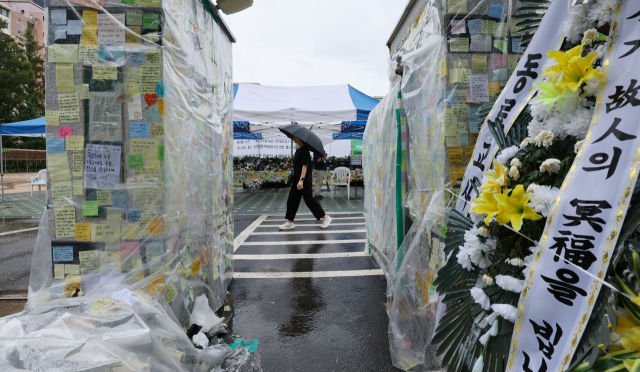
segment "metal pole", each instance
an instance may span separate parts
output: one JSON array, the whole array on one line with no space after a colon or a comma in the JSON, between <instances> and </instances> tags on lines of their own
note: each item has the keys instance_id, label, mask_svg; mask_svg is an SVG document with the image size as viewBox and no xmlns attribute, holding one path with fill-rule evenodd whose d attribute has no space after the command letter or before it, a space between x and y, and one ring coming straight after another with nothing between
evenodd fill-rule
<instances>
[{"instance_id":1,"label":"metal pole","mask_svg":"<svg viewBox=\"0 0 640 372\"><path fill-rule=\"evenodd\" d=\"M4 173L4 169L2 165L3 163L3 152L2 141L2 137L0 134L0 179L2 191L2 197L1 201L4 202L4 184L3 179Z\"/></svg>"},{"instance_id":2,"label":"metal pole","mask_svg":"<svg viewBox=\"0 0 640 372\"><path fill-rule=\"evenodd\" d=\"M29 172L28 159L28 151L26 154L26 165L27 173Z\"/></svg>"}]
</instances>

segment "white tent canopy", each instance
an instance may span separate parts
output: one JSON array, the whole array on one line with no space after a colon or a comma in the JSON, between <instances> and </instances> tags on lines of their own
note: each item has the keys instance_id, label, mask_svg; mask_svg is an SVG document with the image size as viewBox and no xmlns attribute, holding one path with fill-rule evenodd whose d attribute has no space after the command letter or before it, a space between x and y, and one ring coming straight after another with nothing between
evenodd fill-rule
<instances>
[{"instance_id":1,"label":"white tent canopy","mask_svg":"<svg viewBox=\"0 0 640 372\"><path fill-rule=\"evenodd\" d=\"M307 126L322 138L324 143L333 142L333 134L342 132L343 123L356 122L366 122L370 111L378 104L377 100L362 93L347 84L340 85L296 87L270 86L247 84L237 84L234 88L233 119L235 124L248 124L250 133L262 133L264 138L280 133L278 127L294 123Z\"/></svg>"}]
</instances>

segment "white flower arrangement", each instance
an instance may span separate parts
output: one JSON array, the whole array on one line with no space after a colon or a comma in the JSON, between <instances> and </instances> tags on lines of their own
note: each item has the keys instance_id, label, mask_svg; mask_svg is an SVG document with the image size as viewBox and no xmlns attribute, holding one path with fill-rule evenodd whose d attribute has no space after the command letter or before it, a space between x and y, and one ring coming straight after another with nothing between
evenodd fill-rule
<instances>
[{"instance_id":1,"label":"white flower arrangement","mask_svg":"<svg viewBox=\"0 0 640 372\"><path fill-rule=\"evenodd\" d=\"M529 205L538 213L542 214L544 217L548 217L551 210L552 206L560 192L560 189L548 186L537 186L531 197L529 201Z\"/></svg>"},{"instance_id":2,"label":"white flower arrangement","mask_svg":"<svg viewBox=\"0 0 640 372\"><path fill-rule=\"evenodd\" d=\"M516 319L517 311L515 307L511 305L507 304L492 304L491 306L492 310L503 318L512 322L515 322Z\"/></svg>"},{"instance_id":3,"label":"white flower arrangement","mask_svg":"<svg viewBox=\"0 0 640 372\"><path fill-rule=\"evenodd\" d=\"M474 299L475 302L480 305L482 309L486 311L490 310L491 306L489 297L488 297L482 289L477 287L475 287L471 289L471 295Z\"/></svg>"},{"instance_id":4,"label":"white flower arrangement","mask_svg":"<svg viewBox=\"0 0 640 372\"><path fill-rule=\"evenodd\" d=\"M611 22L615 14L616 9L619 4L619 0L598 0L591 8L588 15L591 22L597 23L597 26L600 27L606 24Z\"/></svg>"},{"instance_id":5,"label":"white flower arrangement","mask_svg":"<svg viewBox=\"0 0 640 372\"><path fill-rule=\"evenodd\" d=\"M554 138L554 133L548 130L544 130L540 132L539 132L537 136L533 139L533 143L537 146L540 147L549 148L553 142Z\"/></svg>"},{"instance_id":6,"label":"white flower arrangement","mask_svg":"<svg viewBox=\"0 0 640 372\"><path fill-rule=\"evenodd\" d=\"M590 16L590 4L573 5L570 10L569 17L564 26L565 37L572 43L579 43L582 39L582 34L591 28L592 28L593 22Z\"/></svg>"},{"instance_id":7,"label":"white flower arrangement","mask_svg":"<svg viewBox=\"0 0 640 372\"><path fill-rule=\"evenodd\" d=\"M543 173L547 172L548 173L558 173L560 169L560 160L551 158L546 160L542 163L540 167L540 171Z\"/></svg>"},{"instance_id":8,"label":"white flower arrangement","mask_svg":"<svg viewBox=\"0 0 640 372\"><path fill-rule=\"evenodd\" d=\"M504 165L509 164L510 159L512 159L520 149L516 146L512 146L501 151L500 155L496 158L497 161Z\"/></svg>"},{"instance_id":9,"label":"white flower arrangement","mask_svg":"<svg viewBox=\"0 0 640 372\"><path fill-rule=\"evenodd\" d=\"M503 289L509 291L519 293L521 292L524 285L524 280L519 280L511 276L501 275L497 275L495 279L497 285Z\"/></svg>"}]
</instances>

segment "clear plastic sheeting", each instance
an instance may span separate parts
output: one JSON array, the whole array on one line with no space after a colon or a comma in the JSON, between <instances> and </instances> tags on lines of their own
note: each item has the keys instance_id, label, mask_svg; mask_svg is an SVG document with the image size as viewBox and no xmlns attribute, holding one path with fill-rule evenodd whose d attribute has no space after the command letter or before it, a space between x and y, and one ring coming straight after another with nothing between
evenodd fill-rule
<instances>
[{"instance_id":1,"label":"clear plastic sheeting","mask_svg":"<svg viewBox=\"0 0 640 372\"><path fill-rule=\"evenodd\" d=\"M155 299L168 314L162 319L175 323L164 327L189 328L195 296L206 295L208 306L215 310L222 305L232 276L233 230L233 197L232 128L231 35L209 4L194 0L165 0L80 1L52 0L47 2L48 29L46 54L47 166L48 173L47 206L42 218L33 256L27 307L32 315L50 308L49 301L73 297L86 306L82 296L100 296L123 289ZM76 313L70 312L68 322L83 322ZM75 332L70 326L67 335L70 341L74 339ZM92 317L98 318L109 311L103 310Z\"/></svg>"},{"instance_id":2,"label":"clear plastic sheeting","mask_svg":"<svg viewBox=\"0 0 640 372\"><path fill-rule=\"evenodd\" d=\"M396 208L396 160L398 129L396 111L398 107L397 96L399 92L399 85L396 85L378 105L370 113L363 138L363 170L364 182L367 188L364 201L368 245L372 249L376 260L382 268L386 269L395 256L397 247Z\"/></svg>"},{"instance_id":3,"label":"clear plastic sheeting","mask_svg":"<svg viewBox=\"0 0 640 372\"><path fill-rule=\"evenodd\" d=\"M35 308L0 319L0 356L3 371L117 371L121 372L138 371L223 371L222 367L225 356L232 350L226 344L217 344L200 349L195 348L185 333L160 303L146 295L135 293L127 299L120 300L112 299L113 294L103 293L106 297L89 296L54 300Z\"/></svg>"}]
</instances>

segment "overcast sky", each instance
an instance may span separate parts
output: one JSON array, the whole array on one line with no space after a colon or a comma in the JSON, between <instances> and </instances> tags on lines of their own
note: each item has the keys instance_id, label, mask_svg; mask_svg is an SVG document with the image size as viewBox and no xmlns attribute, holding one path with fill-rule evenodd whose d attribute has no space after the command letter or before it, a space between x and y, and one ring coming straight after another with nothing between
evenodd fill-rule
<instances>
[{"instance_id":1,"label":"overcast sky","mask_svg":"<svg viewBox=\"0 0 640 372\"><path fill-rule=\"evenodd\" d=\"M388 91L387 67L388 51L386 43L408 0L255 0L252 7L239 13L223 16L237 40L233 47L233 82L254 82L266 85L299 86L347 84L371 96L384 96Z\"/></svg>"}]
</instances>

